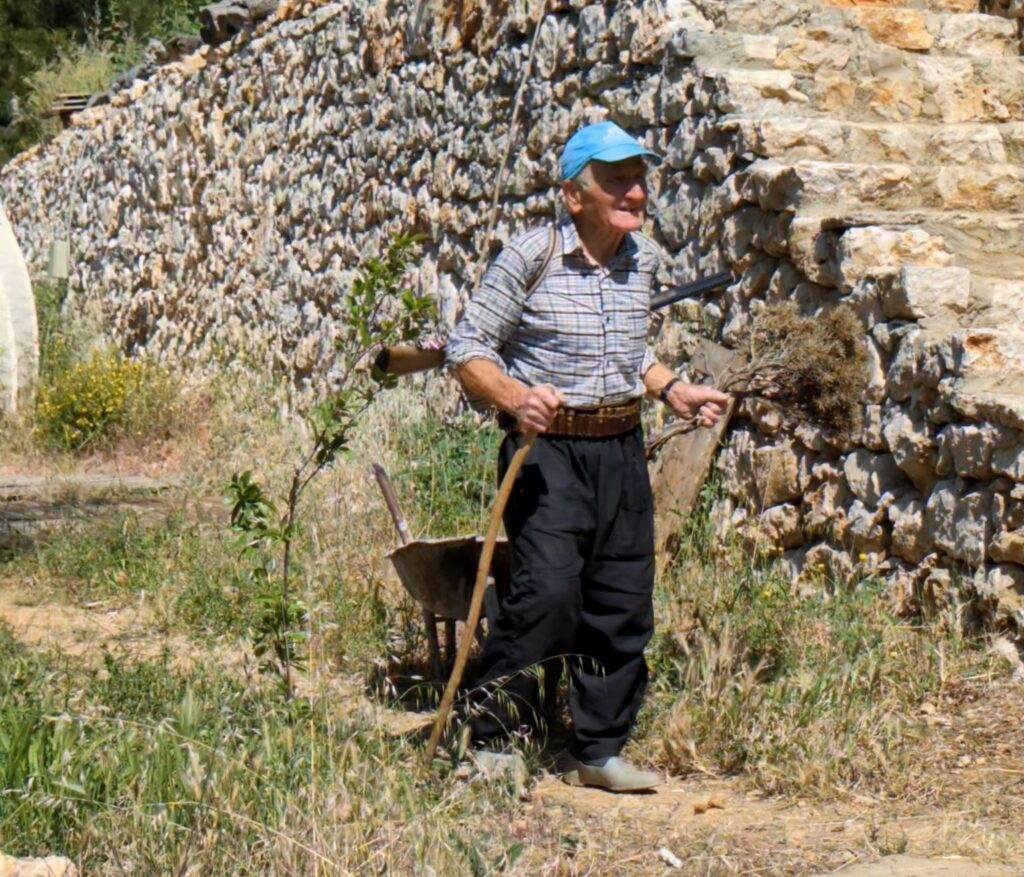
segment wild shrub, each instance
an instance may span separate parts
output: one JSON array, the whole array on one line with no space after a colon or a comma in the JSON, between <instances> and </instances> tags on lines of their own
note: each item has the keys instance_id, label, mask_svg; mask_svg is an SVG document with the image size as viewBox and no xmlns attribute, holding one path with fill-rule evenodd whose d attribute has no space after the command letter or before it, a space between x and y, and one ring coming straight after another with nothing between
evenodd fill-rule
<instances>
[{"instance_id":1,"label":"wild shrub","mask_svg":"<svg viewBox=\"0 0 1024 877\"><path fill-rule=\"evenodd\" d=\"M82 361L68 362L55 369L51 379L39 387L36 408L36 432L44 442L72 451L125 439L136 439L169 434L178 416L178 387L167 371L153 364L126 358L111 349L93 350ZM61 359L63 341L57 338L51 356Z\"/></svg>"},{"instance_id":2,"label":"wild shrub","mask_svg":"<svg viewBox=\"0 0 1024 877\"><path fill-rule=\"evenodd\" d=\"M760 393L801 418L841 434L849 434L858 424L862 399L868 380L866 343L861 322L851 307L841 305L824 314L803 317L792 302L766 307L755 319L749 338L750 366L747 390L761 386Z\"/></svg>"},{"instance_id":3,"label":"wild shrub","mask_svg":"<svg viewBox=\"0 0 1024 877\"><path fill-rule=\"evenodd\" d=\"M129 66L131 59L141 54L141 48L131 36L119 45L94 34L81 43L68 43L60 48L55 58L48 64L33 72L27 79L27 93L20 128L32 133L35 139L57 135L61 129L61 122L55 118L47 118L45 114L60 94L85 94L102 93L108 89L117 73Z\"/></svg>"}]
</instances>

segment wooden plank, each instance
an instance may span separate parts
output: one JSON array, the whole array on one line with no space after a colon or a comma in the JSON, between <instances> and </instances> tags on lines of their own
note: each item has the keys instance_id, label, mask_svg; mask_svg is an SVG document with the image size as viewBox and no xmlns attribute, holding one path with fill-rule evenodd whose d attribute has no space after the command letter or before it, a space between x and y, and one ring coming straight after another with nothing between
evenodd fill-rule
<instances>
[{"instance_id":1,"label":"wooden plank","mask_svg":"<svg viewBox=\"0 0 1024 877\"><path fill-rule=\"evenodd\" d=\"M679 534L696 504L733 412L734 402L713 429L700 428L670 439L660 451L652 472L655 512L655 554L660 570L677 551ZM699 343L691 361L693 368L710 375L718 375L731 365L742 362L744 358L742 354L706 340Z\"/></svg>"},{"instance_id":2,"label":"wooden plank","mask_svg":"<svg viewBox=\"0 0 1024 877\"><path fill-rule=\"evenodd\" d=\"M49 476L21 475L0 475L0 500L27 499L71 492L111 491L116 493L129 492L158 492L180 484L180 479L166 479L160 480L138 475L70 474Z\"/></svg>"}]
</instances>

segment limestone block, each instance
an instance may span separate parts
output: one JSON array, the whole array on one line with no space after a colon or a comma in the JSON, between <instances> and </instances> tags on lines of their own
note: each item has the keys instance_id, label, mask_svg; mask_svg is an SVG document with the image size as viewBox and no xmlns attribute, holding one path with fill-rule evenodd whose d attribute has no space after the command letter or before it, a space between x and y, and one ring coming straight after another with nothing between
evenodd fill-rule
<instances>
[{"instance_id":1,"label":"limestone block","mask_svg":"<svg viewBox=\"0 0 1024 877\"><path fill-rule=\"evenodd\" d=\"M837 160L842 157L845 144L843 126L835 120L780 116L759 120L753 127L753 140L760 155L790 162L803 159L820 159Z\"/></svg>"},{"instance_id":2,"label":"limestone block","mask_svg":"<svg viewBox=\"0 0 1024 877\"><path fill-rule=\"evenodd\" d=\"M956 333L952 337L953 354L951 368L954 378L944 382L940 388L946 401L964 417L977 420L990 420L1015 429L1024 429L1024 334L1016 330L986 329L971 329Z\"/></svg>"},{"instance_id":3,"label":"limestone block","mask_svg":"<svg viewBox=\"0 0 1024 877\"><path fill-rule=\"evenodd\" d=\"M936 48L952 54L974 56L987 59L1002 56L1006 58L1016 58L1019 53L1017 41L1017 30L1013 21L984 14L963 14L944 17L936 41Z\"/></svg>"},{"instance_id":4,"label":"limestone block","mask_svg":"<svg viewBox=\"0 0 1024 877\"><path fill-rule=\"evenodd\" d=\"M945 250L942 238L931 235L922 228L897 229L872 226L865 226L846 229L839 239L838 257L841 277L844 289L850 290L859 278L899 269L905 265L945 266L951 263L953 257Z\"/></svg>"},{"instance_id":5,"label":"limestone block","mask_svg":"<svg viewBox=\"0 0 1024 877\"><path fill-rule=\"evenodd\" d=\"M1019 482L1024 482L1024 435L1019 431L1009 431L1014 437L1004 446L994 448L991 461L993 473L997 475L1005 476Z\"/></svg>"},{"instance_id":6,"label":"limestone block","mask_svg":"<svg viewBox=\"0 0 1024 877\"><path fill-rule=\"evenodd\" d=\"M700 216L700 204L704 191L704 186L694 180L682 178L677 184L666 187L661 196L657 198L654 209L656 223L669 249L678 249L697 233L698 224ZM726 217L725 222L729 222L733 217Z\"/></svg>"},{"instance_id":7,"label":"limestone block","mask_svg":"<svg viewBox=\"0 0 1024 877\"><path fill-rule=\"evenodd\" d=\"M897 464L921 493L927 496L937 479L936 470L938 455L935 442L926 423L919 419L915 419L902 408L893 406L885 410L883 430L885 440Z\"/></svg>"},{"instance_id":8,"label":"limestone block","mask_svg":"<svg viewBox=\"0 0 1024 877\"><path fill-rule=\"evenodd\" d=\"M893 554L911 563L918 563L933 550L934 545L930 532L925 526L925 506L919 495L906 494L894 501L887 511L892 527L891 540L891 550Z\"/></svg>"},{"instance_id":9,"label":"limestone block","mask_svg":"<svg viewBox=\"0 0 1024 877\"><path fill-rule=\"evenodd\" d=\"M846 74L830 70L820 70L814 75L813 86L813 94L816 105L824 112L830 113L845 112L853 105L857 94L857 82Z\"/></svg>"},{"instance_id":10,"label":"limestone block","mask_svg":"<svg viewBox=\"0 0 1024 877\"><path fill-rule=\"evenodd\" d=\"M928 51L935 42L935 37L927 30L925 17L920 11L907 9L882 9L871 8L854 11L853 20L861 27L865 29L876 42L910 51Z\"/></svg>"},{"instance_id":11,"label":"limestone block","mask_svg":"<svg viewBox=\"0 0 1024 877\"><path fill-rule=\"evenodd\" d=\"M937 483L926 503L926 527L932 535L936 548L955 559L976 565L984 561L986 547L990 540L991 524L989 515L992 499L991 494L985 490L968 491L965 483L959 480L948 480Z\"/></svg>"},{"instance_id":12,"label":"limestone block","mask_svg":"<svg viewBox=\"0 0 1024 877\"><path fill-rule=\"evenodd\" d=\"M1012 529L997 527L988 548L988 557L997 563L1012 563L1024 566L1024 528Z\"/></svg>"},{"instance_id":13,"label":"limestone block","mask_svg":"<svg viewBox=\"0 0 1024 877\"><path fill-rule=\"evenodd\" d=\"M926 153L934 156L937 161L944 164L955 164L980 161L996 163L1007 163L1008 157L999 129L989 126L942 126L929 136Z\"/></svg>"},{"instance_id":14,"label":"limestone block","mask_svg":"<svg viewBox=\"0 0 1024 877\"><path fill-rule=\"evenodd\" d=\"M925 104L926 93L922 84L915 79L893 78L885 76L875 76L858 80L855 87L854 99L865 106L878 118L892 122L912 122L921 117Z\"/></svg>"},{"instance_id":15,"label":"limestone block","mask_svg":"<svg viewBox=\"0 0 1024 877\"><path fill-rule=\"evenodd\" d=\"M844 303L850 306L858 314L866 330L873 330L878 324L886 319L881 302L882 296L881 291L882 285L891 282L886 274L878 277L863 277L854 284L850 292L844 299ZM890 346L872 334L873 339L878 345L884 357L888 357L890 350Z\"/></svg>"},{"instance_id":16,"label":"limestone block","mask_svg":"<svg viewBox=\"0 0 1024 877\"><path fill-rule=\"evenodd\" d=\"M876 509L886 496L892 497L905 491L908 486L907 480L897 464L892 454L875 454L865 449L858 449L847 456L844 465L844 474L851 491L866 506L872 509Z\"/></svg>"},{"instance_id":17,"label":"limestone block","mask_svg":"<svg viewBox=\"0 0 1024 877\"><path fill-rule=\"evenodd\" d=\"M723 491L741 503L752 500L754 491L754 453L756 445L752 432L746 429L738 429L731 433L726 447L719 455L717 467L721 477Z\"/></svg>"},{"instance_id":18,"label":"limestone block","mask_svg":"<svg viewBox=\"0 0 1024 877\"><path fill-rule=\"evenodd\" d=\"M723 113L764 110L766 101L783 105L802 105L809 102L809 98L800 90L793 74L787 70L736 69L706 69L701 87L709 98L708 107L713 106Z\"/></svg>"},{"instance_id":19,"label":"limestone block","mask_svg":"<svg viewBox=\"0 0 1024 877\"><path fill-rule=\"evenodd\" d=\"M984 565L976 571L971 581L975 591L980 598L993 604L995 618L996 622L1009 622L1019 626L1024 625L1024 567L1013 564Z\"/></svg>"},{"instance_id":20,"label":"limestone block","mask_svg":"<svg viewBox=\"0 0 1024 877\"><path fill-rule=\"evenodd\" d=\"M790 549L800 546L803 541L801 516L798 508L791 504L783 504L765 510L757 519L759 530L767 544L785 549Z\"/></svg>"},{"instance_id":21,"label":"limestone block","mask_svg":"<svg viewBox=\"0 0 1024 877\"><path fill-rule=\"evenodd\" d=\"M30 859L17 859L0 853L0 877L78 877L78 871L73 862L66 858L54 856Z\"/></svg>"},{"instance_id":22,"label":"limestone block","mask_svg":"<svg viewBox=\"0 0 1024 877\"><path fill-rule=\"evenodd\" d=\"M920 160L922 152L921 133L912 125L888 125L859 124L848 126L845 153L847 157L854 157L860 161L897 162L916 162Z\"/></svg>"},{"instance_id":23,"label":"limestone block","mask_svg":"<svg viewBox=\"0 0 1024 877\"><path fill-rule=\"evenodd\" d=\"M776 68L790 70L801 75L811 75L822 69L840 71L848 65L851 56L850 47L824 39L817 39L804 32L800 32L772 59Z\"/></svg>"},{"instance_id":24,"label":"limestone block","mask_svg":"<svg viewBox=\"0 0 1024 877\"><path fill-rule=\"evenodd\" d=\"M912 320L943 320L953 323L966 311L969 302L971 289L971 272L965 268L946 266L911 265L901 268L896 281L886 289L882 302L886 317Z\"/></svg>"},{"instance_id":25,"label":"limestone block","mask_svg":"<svg viewBox=\"0 0 1024 877\"><path fill-rule=\"evenodd\" d=\"M866 367L868 378L863 397L868 403L880 403L886 398L887 378L885 363L879 345L868 335L864 348L867 360Z\"/></svg>"},{"instance_id":26,"label":"limestone block","mask_svg":"<svg viewBox=\"0 0 1024 877\"><path fill-rule=\"evenodd\" d=\"M799 499L801 495L800 476L800 458L793 449L785 446L770 446L756 449L753 453L753 471L757 494L757 500L762 508L778 505L792 500Z\"/></svg>"},{"instance_id":27,"label":"limestone block","mask_svg":"<svg viewBox=\"0 0 1024 877\"><path fill-rule=\"evenodd\" d=\"M788 237L788 250L796 268L814 283L829 286L837 285L840 281L839 254L839 235L836 231L824 229L821 217L805 217L798 215L790 223Z\"/></svg>"},{"instance_id":28,"label":"limestone block","mask_svg":"<svg viewBox=\"0 0 1024 877\"><path fill-rule=\"evenodd\" d=\"M888 519L886 509L869 509L856 499L846 512L847 524L843 538L843 544L855 554L884 553L889 548L889 533L887 527Z\"/></svg>"},{"instance_id":29,"label":"limestone block","mask_svg":"<svg viewBox=\"0 0 1024 877\"><path fill-rule=\"evenodd\" d=\"M1000 461L1004 461L1021 450L1020 432L991 424L958 424L949 426L941 432L939 447L939 469L942 474L955 473L963 478L986 479L993 477L993 458L997 449L1001 452ZM1013 470L998 473L1013 476Z\"/></svg>"},{"instance_id":30,"label":"limestone block","mask_svg":"<svg viewBox=\"0 0 1024 877\"><path fill-rule=\"evenodd\" d=\"M791 582L797 582L802 576L805 568L806 560L806 549L802 548L797 548L783 553L777 560L778 568L781 574Z\"/></svg>"},{"instance_id":31,"label":"limestone block","mask_svg":"<svg viewBox=\"0 0 1024 877\"><path fill-rule=\"evenodd\" d=\"M867 450L878 453L888 451L889 447L884 432L884 427L882 415L884 409L878 404L869 404L864 406L864 410L862 418L860 440Z\"/></svg>"},{"instance_id":32,"label":"limestone block","mask_svg":"<svg viewBox=\"0 0 1024 877\"><path fill-rule=\"evenodd\" d=\"M1024 284L1016 281L995 281L988 285L986 298L982 303L985 309L984 323L990 325L1005 325L1009 324L1024 325Z\"/></svg>"},{"instance_id":33,"label":"limestone block","mask_svg":"<svg viewBox=\"0 0 1024 877\"><path fill-rule=\"evenodd\" d=\"M838 580L847 578L854 572L854 565L848 553L844 550L834 548L826 544L818 544L808 549L805 555L800 583L815 587L813 579L828 576Z\"/></svg>"}]
</instances>

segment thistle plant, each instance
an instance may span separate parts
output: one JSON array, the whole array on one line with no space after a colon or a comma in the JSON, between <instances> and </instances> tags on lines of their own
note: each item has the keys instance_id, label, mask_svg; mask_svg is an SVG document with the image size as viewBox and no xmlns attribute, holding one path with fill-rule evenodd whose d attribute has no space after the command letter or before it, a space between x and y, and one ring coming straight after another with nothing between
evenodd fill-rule
<instances>
[{"instance_id":1,"label":"thistle plant","mask_svg":"<svg viewBox=\"0 0 1024 877\"><path fill-rule=\"evenodd\" d=\"M299 527L300 500L313 481L347 451L354 428L381 390L394 386L396 379L373 365L373 356L381 347L416 340L436 314L433 299L417 295L404 285L410 262L419 250L419 238L401 234L391 242L382 258L371 258L360 266L359 275L341 302L346 330L336 341L335 350L339 371L328 398L308 411L307 418L313 441L293 467L286 495L277 503L267 494L251 470L234 474L227 488L232 505L229 525L238 538L242 556L249 564L248 576L263 610L253 634L254 650L261 661L260 669L279 678L286 702L294 699L294 670L303 666L305 606L295 595L294 543Z\"/></svg>"}]
</instances>

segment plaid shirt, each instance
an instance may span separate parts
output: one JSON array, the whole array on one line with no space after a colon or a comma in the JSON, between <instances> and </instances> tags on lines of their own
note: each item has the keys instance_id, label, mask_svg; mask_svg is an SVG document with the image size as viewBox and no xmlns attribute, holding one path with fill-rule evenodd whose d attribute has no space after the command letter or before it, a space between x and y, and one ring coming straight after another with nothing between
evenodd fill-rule
<instances>
[{"instance_id":1,"label":"plaid shirt","mask_svg":"<svg viewBox=\"0 0 1024 877\"><path fill-rule=\"evenodd\" d=\"M641 397L646 392L641 377L655 361L647 340L651 296L656 290L661 257L657 245L641 234L629 233L608 266L599 267L587 260L573 222L567 221L560 226L560 238L543 281L527 299L526 291L539 272L550 241L548 226L532 230L511 240L492 263L447 342L446 363L456 367L476 358L489 360L529 387L548 383L562 391L570 408L584 409L617 404Z\"/></svg>"}]
</instances>

